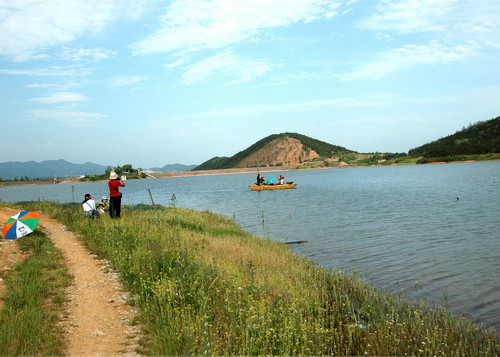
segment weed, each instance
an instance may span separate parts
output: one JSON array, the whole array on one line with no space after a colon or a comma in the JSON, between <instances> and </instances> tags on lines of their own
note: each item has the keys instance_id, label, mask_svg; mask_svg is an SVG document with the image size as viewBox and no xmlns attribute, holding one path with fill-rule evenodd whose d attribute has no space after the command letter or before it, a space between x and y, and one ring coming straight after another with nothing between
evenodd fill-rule
<instances>
[{"instance_id":1,"label":"weed","mask_svg":"<svg viewBox=\"0 0 500 357\"><path fill-rule=\"evenodd\" d=\"M31 209L41 210L54 216L78 234L91 251L109 260L120 273L125 286L133 293L144 335L141 352L153 355L427 355L500 355L499 339L496 332L475 324L468 319L454 317L443 308L437 309L387 293L379 293L358 277L323 268L290 250L287 245L247 234L231 220L215 214L172 207L161 207L153 210L124 206L122 220L86 220L75 207L43 202L26 204Z\"/></svg>"},{"instance_id":2,"label":"weed","mask_svg":"<svg viewBox=\"0 0 500 357\"><path fill-rule=\"evenodd\" d=\"M16 265L15 270L7 277L7 290L5 296L5 304L0 314L0 350L2 356L37 355L62 355L63 344L62 335L57 323L60 310L65 298L64 289L70 282L69 274L62 264L62 257L61 253L44 234L37 230L31 234L22 238L17 241L23 251L29 252L28 256L22 261Z\"/></svg>"}]
</instances>

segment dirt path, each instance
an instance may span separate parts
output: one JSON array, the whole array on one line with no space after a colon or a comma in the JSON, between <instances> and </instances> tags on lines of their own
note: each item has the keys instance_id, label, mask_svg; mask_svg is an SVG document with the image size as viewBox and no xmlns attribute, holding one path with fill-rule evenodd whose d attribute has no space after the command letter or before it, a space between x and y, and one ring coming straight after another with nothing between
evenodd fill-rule
<instances>
[{"instance_id":1,"label":"dirt path","mask_svg":"<svg viewBox=\"0 0 500 357\"><path fill-rule=\"evenodd\" d=\"M61 250L65 258L65 263L74 278L74 284L68 290L68 300L62 324L66 332L67 347L66 356L137 356L136 350L139 333L138 328L129 325L136 312L125 302L126 295L122 289L116 274L103 272L108 269L106 264L90 254L74 234L66 230L62 224L40 213L41 220L38 227L51 239L57 248ZM2 263L0 269L9 269L8 264L12 264L22 254L16 253L17 243L6 241L0 247L0 257L2 262L10 259L10 263L6 264ZM18 210L0 207L0 224L6 222L10 216L16 214Z\"/></svg>"}]
</instances>

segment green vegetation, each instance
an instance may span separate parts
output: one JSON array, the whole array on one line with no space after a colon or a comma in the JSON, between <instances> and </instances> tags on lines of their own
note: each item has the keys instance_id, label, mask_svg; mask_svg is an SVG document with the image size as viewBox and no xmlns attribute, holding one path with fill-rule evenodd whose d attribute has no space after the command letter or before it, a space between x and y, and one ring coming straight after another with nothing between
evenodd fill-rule
<instances>
[{"instance_id":1,"label":"green vegetation","mask_svg":"<svg viewBox=\"0 0 500 357\"><path fill-rule=\"evenodd\" d=\"M23 203L24 209L34 209L52 215L78 234L92 252L108 260L120 273L123 283L134 295L133 303L138 307L140 323L144 332L141 352L147 355L423 355L489 356L500 354L499 337L492 329L488 331L464 318L455 318L443 308L432 309L425 305L377 292L358 277L327 270L292 252L285 244L255 237L244 232L233 221L218 215L173 207L143 206L124 207L121 220L111 220L107 216L94 220L83 219L78 204Z\"/></svg>"},{"instance_id":2,"label":"green vegetation","mask_svg":"<svg viewBox=\"0 0 500 357\"><path fill-rule=\"evenodd\" d=\"M225 164L229 158L227 157L219 157L217 156L213 158L206 161L200 165L190 171L205 170L209 170L225 168Z\"/></svg>"},{"instance_id":3,"label":"green vegetation","mask_svg":"<svg viewBox=\"0 0 500 357\"><path fill-rule=\"evenodd\" d=\"M16 178L9 180L4 180L0 178L0 187L12 186L26 184L42 184L53 183L53 179L37 179L39 178L31 179L26 179L26 177L22 178Z\"/></svg>"},{"instance_id":4,"label":"green vegetation","mask_svg":"<svg viewBox=\"0 0 500 357\"><path fill-rule=\"evenodd\" d=\"M119 175L117 176L126 175L128 179L138 179L147 177L145 173L143 172L141 168L135 170L129 163L121 167L117 166L113 168L109 167L106 169L104 174L100 175L94 175L86 176L80 179L80 181L96 181L109 180L110 174L113 171Z\"/></svg>"},{"instance_id":5,"label":"green vegetation","mask_svg":"<svg viewBox=\"0 0 500 357\"><path fill-rule=\"evenodd\" d=\"M438 158L438 161L446 161L447 158L451 158L447 161L456 161L452 158L458 156L495 153L500 153L500 117L497 118L472 124L460 131L454 134L413 149L409 150L409 155L414 156L421 156L425 158Z\"/></svg>"},{"instance_id":6,"label":"green vegetation","mask_svg":"<svg viewBox=\"0 0 500 357\"><path fill-rule=\"evenodd\" d=\"M296 168L301 169L310 169L322 167L333 167L338 166L331 160L334 158L354 166L388 165L399 164L409 164L435 162L444 162L478 160L497 160L498 156L490 154L500 154L500 117L472 124L457 133L411 150L407 153L371 153L361 154L343 147L334 145L296 133L284 133L270 135L231 157L214 157L192 170L209 170L237 168L242 161L254 154L275 140L288 137L299 140L304 146L306 150L314 150L320 157L313 160L302 162L299 156L298 160L301 164ZM260 166L271 166L269 158L267 158L267 163L264 159Z\"/></svg>"},{"instance_id":7,"label":"green vegetation","mask_svg":"<svg viewBox=\"0 0 500 357\"><path fill-rule=\"evenodd\" d=\"M349 154L355 154L356 152L347 149L343 147L334 145L296 133L286 133L279 135L287 136L299 140L305 146L317 152L320 157L325 157L329 158L335 156L342 157Z\"/></svg>"},{"instance_id":8,"label":"green vegetation","mask_svg":"<svg viewBox=\"0 0 500 357\"><path fill-rule=\"evenodd\" d=\"M0 314L0 350L2 356L33 356L38 355L45 356L62 355L63 340L58 322L60 309L64 300L64 288L69 285L70 279L67 271L63 266L61 254L44 234L37 230L31 234L17 241L22 251L29 253L25 259L16 265L15 269L6 276L1 276L6 280L7 290L4 296L5 304Z\"/></svg>"},{"instance_id":9,"label":"green vegetation","mask_svg":"<svg viewBox=\"0 0 500 357\"><path fill-rule=\"evenodd\" d=\"M416 164L422 164L438 162L444 162L451 163L449 162L472 161L481 161L500 160L500 153L487 153L489 154L466 155L461 155L442 157L426 157L417 158Z\"/></svg>"},{"instance_id":10,"label":"green vegetation","mask_svg":"<svg viewBox=\"0 0 500 357\"><path fill-rule=\"evenodd\" d=\"M364 154L363 157L357 159L349 162L352 164L359 166L386 165L395 164L400 164L406 162L408 158L406 153L375 153L373 154Z\"/></svg>"},{"instance_id":11,"label":"green vegetation","mask_svg":"<svg viewBox=\"0 0 500 357\"><path fill-rule=\"evenodd\" d=\"M335 156L343 157L349 154L355 154L355 152L339 146L334 145L296 133L282 133L268 136L260 140L246 149L237 153L231 157L215 157L205 162L198 166L192 170L204 170L227 169L238 167L238 164L248 157L254 154L276 139L289 137L299 140L305 147L315 151L322 157L329 158Z\"/></svg>"},{"instance_id":12,"label":"green vegetation","mask_svg":"<svg viewBox=\"0 0 500 357\"><path fill-rule=\"evenodd\" d=\"M416 164L419 158L406 155L400 157L388 160L382 163L381 165L401 165Z\"/></svg>"},{"instance_id":13,"label":"green vegetation","mask_svg":"<svg viewBox=\"0 0 500 357\"><path fill-rule=\"evenodd\" d=\"M22 182L31 181L31 179L26 176L22 177L15 177L11 180L6 180L9 181L18 181ZM5 180L0 177L0 182L4 182ZM40 179L36 179L34 180L38 180Z\"/></svg>"}]
</instances>

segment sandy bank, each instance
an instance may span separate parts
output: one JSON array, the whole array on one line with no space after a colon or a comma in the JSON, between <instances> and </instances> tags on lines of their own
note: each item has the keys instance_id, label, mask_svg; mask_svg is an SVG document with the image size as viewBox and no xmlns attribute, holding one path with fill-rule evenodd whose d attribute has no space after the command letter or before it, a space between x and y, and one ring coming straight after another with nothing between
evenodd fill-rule
<instances>
[{"instance_id":1,"label":"sandy bank","mask_svg":"<svg viewBox=\"0 0 500 357\"><path fill-rule=\"evenodd\" d=\"M155 172L151 174L156 178L173 177L182 177L205 176L217 175L240 174L248 174L252 173L256 174L258 173L285 172L297 170L296 166L292 166L288 167L273 167L251 168L222 169L218 170L209 170L193 171L171 172Z\"/></svg>"}]
</instances>

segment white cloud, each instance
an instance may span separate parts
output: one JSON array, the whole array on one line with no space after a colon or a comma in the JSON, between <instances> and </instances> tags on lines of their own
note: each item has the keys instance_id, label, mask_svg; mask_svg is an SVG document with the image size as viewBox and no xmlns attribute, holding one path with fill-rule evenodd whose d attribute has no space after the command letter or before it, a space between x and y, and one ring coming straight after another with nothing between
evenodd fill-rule
<instances>
[{"instance_id":1,"label":"white cloud","mask_svg":"<svg viewBox=\"0 0 500 357\"><path fill-rule=\"evenodd\" d=\"M85 69L79 68L51 66L47 68L29 69L0 69L0 74L11 75L36 76L34 77L47 77L51 76L58 77L63 77L70 76L68 77L79 76L83 76L89 74L89 71Z\"/></svg>"},{"instance_id":2,"label":"white cloud","mask_svg":"<svg viewBox=\"0 0 500 357\"><path fill-rule=\"evenodd\" d=\"M336 15L336 10L340 5L339 1L331 0L273 0L249 0L245 1L223 0L176 0L171 3L166 12L160 19L160 28L142 41L130 45L135 54L146 54L167 52L183 50L197 50L205 48L215 49L236 43L257 35L262 31L272 28L286 26L300 22L309 22L323 18L330 18Z\"/></svg>"},{"instance_id":3,"label":"white cloud","mask_svg":"<svg viewBox=\"0 0 500 357\"><path fill-rule=\"evenodd\" d=\"M367 19L363 20L361 27L378 31L389 30L394 30L402 33L435 31L443 31L443 21L453 8L453 6L458 0L387 0L382 2L377 7L377 11Z\"/></svg>"},{"instance_id":4,"label":"white cloud","mask_svg":"<svg viewBox=\"0 0 500 357\"><path fill-rule=\"evenodd\" d=\"M189 63L190 59L188 54L183 51L182 51L175 53L173 56L175 60L175 61L164 64L164 67L169 70L174 69L181 66L186 64Z\"/></svg>"},{"instance_id":5,"label":"white cloud","mask_svg":"<svg viewBox=\"0 0 500 357\"><path fill-rule=\"evenodd\" d=\"M107 116L97 113L91 113L75 111L72 111L64 109L49 110L45 109L41 109L39 110L34 110L30 112L32 117L37 120L49 121L61 125L75 127L81 127L96 126L100 125L103 120L107 118Z\"/></svg>"},{"instance_id":6,"label":"white cloud","mask_svg":"<svg viewBox=\"0 0 500 357\"><path fill-rule=\"evenodd\" d=\"M62 52L61 56L64 60L80 62L80 61L97 62L107 58L116 54L116 51L106 49L98 48L87 49L83 48L78 49L74 48L75 49L66 49Z\"/></svg>"},{"instance_id":7,"label":"white cloud","mask_svg":"<svg viewBox=\"0 0 500 357\"><path fill-rule=\"evenodd\" d=\"M361 28L379 31L394 31L402 34L431 32L444 34L456 38L468 35L494 31L498 31L499 26L500 8L497 0L483 0L479 1L469 0L384 0L377 6L374 14L360 22Z\"/></svg>"},{"instance_id":8,"label":"white cloud","mask_svg":"<svg viewBox=\"0 0 500 357\"><path fill-rule=\"evenodd\" d=\"M54 103L75 102L85 101L88 99L84 96L76 93L64 92L58 92L42 97L32 98L31 101L35 101L43 103Z\"/></svg>"},{"instance_id":9,"label":"white cloud","mask_svg":"<svg viewBox=\"0 0 500 357\"><path fill-rule=\"evenodd\" d=\"M391 106L401 98L396 95L381 93L373 96L347 97L340 97L294 103L273 104L265 105L246 105L234 107L230 107L211 111L188 114L176 118L172 118L165 120L158 120L152 121L149 125L157 130L179 126L191 125L196 126L203 122L207 122L206 119L211 119L210 126L216 121L223 121L228 118L232 120L240 118L249 118L260 116L269 116L292 113L303 112L310 113L317 110L327 109L332 110L338 108L350 108Z\"/></svg>"},{"instance_id":10,"label":"white cloud","mask_svg":"<svg viewBox=\"0 0 500 357\"><path fill-rule=\"evenodd\" d=\"M230 84L241 82L250 81L252 78L260 76L269 71L275 66L271 61L263 59L258 60L249 58L246 58L236 55L230 51L226 51L193 64L184 74L182 78L182 84L189 85L204 79L207 77L220 72L234 79L226 84Z\"/></svg>"},{"instance_id":11,"label":"white cloud","mask_svg":"<svg viewBox=\"0 0 500 357\"><path fill-rule=\"evenodd\" d=\"M98 33L109 23L119 16L134 16L129 9L133 6L135 14L141 13L141 7L147 5L143 2L111 0L42 0L24 0L20 1L0 0L0 56L4 56L19 62L24 62L40 56L47 57L42 53L53 46L69 43L88 33Z\"/></svg>"},{"instance_id":12,"label":"white cloud","mask_svg":"<svg viewBox=\"0 0 500 357\"><path fill-rule=\"evenodd\" d=\"M146 76L139 76L141 75L131 76L122 75L118 76L112 77L108 85L108 87L113 87L113 88L131 85L148 79L150 77Z\"/></svg>"},{"instance_id":13,"label":"white cloud","mask_svg":"<svg viewBox=\"0 0 500 357\"><path fill-rule=\"evenodd\" d=\"M31 88L56 88L60 86L61 85L50 83L35 83L31 84L27 84L26 87Z\"/></svg>"},{"instance_id":14,"label":"white cloud","mask_svg":"<svg viewBox=\"0 0 500 357\"><path fill-rule=\"evenodd\" d=\"M496 0L483 0L479 2L472 0L382 0L376 7L376 11L370 16L358 22L361 29L376 31L375 35L378 39L401 40L411 41L412 43L380 54L377 59L372 60L354 67L350 73L338 76L344 80L363 79L377 79L389 74L420 65L447 64L456 61L465 61L485 53L492 49L496 50L500 49L500 44L493 39L497 38L500 30L500 3ZM429 38L440 39L429 41Z\"/></svg>"},{"instance_id":15,"label":"white cloud","mask_svg":"<svg viewBox=\"0 0 500 357\"><path fill-rule=\"evenodd\" d=\"M338 76L344 80L370 80L382 78L383 76L419 65L425 65L444 64L456 61L460 61L474 53L475 48L471 46L461 46L447 47L435 41L427 45L409 45L386 52L380 55L379 59L354 67L350 73Z\"/></svg>"}]
</instances>

